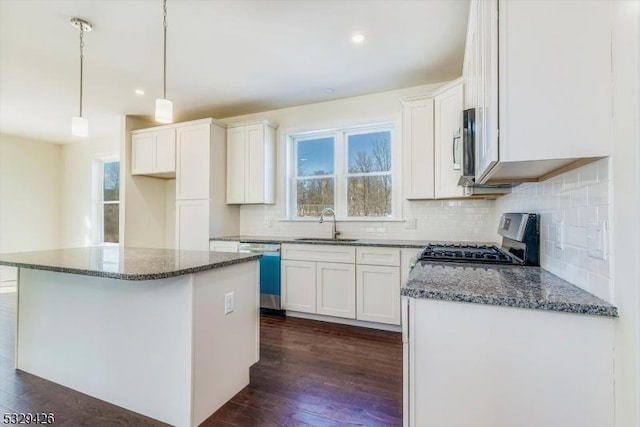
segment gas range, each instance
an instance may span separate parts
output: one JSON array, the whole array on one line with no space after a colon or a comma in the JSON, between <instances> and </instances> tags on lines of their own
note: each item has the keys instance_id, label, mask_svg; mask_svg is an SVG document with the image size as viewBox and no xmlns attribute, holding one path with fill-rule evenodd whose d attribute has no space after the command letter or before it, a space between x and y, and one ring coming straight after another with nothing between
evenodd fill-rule
<instances>
[{"instance_id":1,"label":"gas range","mask_svg":"<svg viewBox=\"0 0 640 427\"><path fill-rule=\"evenodd\" d=\"M436 243L426 245L416 261L459 262L466 263L532 265L539 265L539 246L538 215L525 213L506 213L501 216L498 232L503 238L502 246L477 244L440 244Z\"/></svg>"},{"instance_id":2,"label":"gas range","mask_svg":"<svg viewBox=\"0 0 640 427\"><path fill-rule=\"evenodd\" d=\"M419 260L436 261L461 262L477 262L488 263L509 264L514 263L514 259L502 251L501 249L494 245L453 244L428 244L419 256Z\"/></svg>"}]
</instances>

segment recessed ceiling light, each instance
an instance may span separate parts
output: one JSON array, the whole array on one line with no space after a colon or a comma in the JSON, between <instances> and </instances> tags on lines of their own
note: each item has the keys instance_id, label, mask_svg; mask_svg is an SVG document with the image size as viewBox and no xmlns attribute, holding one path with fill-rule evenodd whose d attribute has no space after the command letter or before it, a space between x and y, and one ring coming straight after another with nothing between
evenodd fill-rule
<instances>
[{"instance_id":1,"label":"recessed ceiling light","mask_svg":"<svg viewBox=\"0 0 640 427\"><path fill-rule=\"evenodd\" d=\"M136 95L137 95L141 96L145 94L144 90L140 89L135 89L134 91Z\"/></svg>"},{"instance_id":2,"label":"recessed ceiling light","mask_svg":"<svg viewBox=\"0 0 640 427\"><path fill-rule=\"evenodd\" d=\"M332 88L326 88L325 90L324 88L324 93L329 94L333 93L336 91Z\"/></svg>"},{"instance_id":3,"label":"recessed ceiling light","mask_svg":"<svg viewBox=\"0 0 640 427\"><path fill-rule=\"evenodd\" d=\"M365 37L364 35L360 33L357 33L353 35L351 39L354 44L361 44L365 41Z\"/></svg>"}]
</instances>

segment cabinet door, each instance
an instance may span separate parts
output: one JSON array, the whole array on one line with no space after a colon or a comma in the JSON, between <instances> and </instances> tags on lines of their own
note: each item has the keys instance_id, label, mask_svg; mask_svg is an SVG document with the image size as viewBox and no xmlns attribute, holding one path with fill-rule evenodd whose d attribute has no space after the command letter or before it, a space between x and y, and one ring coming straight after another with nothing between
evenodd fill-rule
<instances>
[{"instance_id":1,"label":"cabinet door","mask_svg":"<svg viewBox=\"0 0 640 427\"><path fill-rule=\"evenodd\" d=\"M171 129L164 131L160 131L154 134L154 172L175 172L176 168L176 138L175 129Z\"/></svg>"},{"instance_id":2,"label":"cabinet door","mask_svg":"<svg viewBox=\"0 0 640 427\"><path fill-rule=\"evenodd\" d=\"M316 263L317 309L317 313L320 314L355 319L356 315L355 302L356 287L355 284L355 264L330 263Z\"/></svg>"},{"instance_id":3,"label":"cabinet door","mask_svg":"<svg viewBox=\"0 0 640 427\"><path fill-rule=\"evenodd\" d=\"M245 133L243 127L237 127L228 129L227 136L227 195L226 200L227 204L239 204L244 203L245 199Z\"/></svg>"},{"instance_id":4,"label":"cabinet door","mask_svg":"<svg viewBox=\"0 0 640 427\"><path fill-rule=\"evenodd\" d=\"M176 201L176 248L179 250L194 250L209 251L209 199L205 200L198 200Z\"/></svg>"},{"instance_id":5,"label":"cabinet door","mask_svg":"<svg viewBox=\"0 0 640 427\"><path fill-rule=\"evenodd\" d=\"M132 135L132 142L131 150L132 154L132 167L131 174L134 175L148 174L153 172L154 142L153 134L148 134Z\"/></svg>"},{"instance_id":6,"label":"cabinet door","mask_svg":"<svg viewBox=\"0 0 640 427\"><path fill-rule=\"evenodd\" d=\"M434 199L434 175L433 171L434 159L434 145L433 122L434 118L433 99L423 99L425 100L405 101L403 115L403 131L404 135L403 148L404 190L406 199Z\"/></svg>"},{"instance_id":7,"label":"cabinet door","mask_svg":"<svg viewBox=\"0 0 640 427\"><path fill-rule=\"evenodd\" d=\"M357 303L357 319L360 320L391 324L400 326L400 276L399 267L359 265L356 267L357 273L356 285Z\"/></svg>"},{"instance_id":8,"label":"cabinet door","mask_svg":"<svg viewBox=\"0 0 640 427\"><path fill-rule=\"evenodd\" d=\"M485 183L491 170L499 160L498 120L498 21L497 0L490 1L480 1L477 18L477 51L478 55L476 67L479 103L476 110L475 143L475 174L477 182Z\"/></svg>"},{"instance_id":9,"label":"cabinet door","mask_svg":"<svg viewBox=\"0 0 640 427\"><path fill-rule=\"evenodd\" d=\"M258 124L256 125L250 125L245 127L245 144L246 148L245 157L245 203L260 203L264 202L265 188L265 161L264 152L265 148L264 133L264 125Z\"/></svg>"},{"instance_id":10,"label":"cabinet door","mask_svg":"<svg viewBox=\"0 0 640 427\"><path fill-rule=\"evenodd\" d=\"M180 200L201 199L205 199L209 198L209 189L210 143L211 139L210 132L210 124L202 124L182 127L177 129L177 157L176 180L176 199Z\"/></svg>"},{"instance_id":11,"label":"cabinet door","mask_svg":"<svg viewBox=\"0 0 640 427\"><path fill-rule=\"evenodd\" d=\"M304 261L281 260L281 289L282 305L283 309L288 310L311 313L316 313L316 262Z\"/></svg>"},{"instance_id":12,"label":"cabinet door","mask_svg":"<svg viewBox=\"0 0 640 427\"><path fill-rule=\"evenodd\" d=\"M435 198L451 198L464 196L463 186L457 186L461 174L462 158L462 123L463 89L460 84L435 97Z\"/></svg>"}]
</instances>

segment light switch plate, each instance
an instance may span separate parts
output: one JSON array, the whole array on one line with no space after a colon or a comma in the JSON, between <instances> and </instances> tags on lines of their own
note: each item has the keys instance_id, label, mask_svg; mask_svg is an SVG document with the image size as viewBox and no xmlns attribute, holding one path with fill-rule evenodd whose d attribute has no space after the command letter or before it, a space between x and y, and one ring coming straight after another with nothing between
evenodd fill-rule
<instances>
[{"instance_id":1,"label":"light switch plate","mask_svg":"<svg viewBox=\"0 0 640 427\"><path fill-rule=\"evenodd\" d=\"M415 218L411 218L406 220L405 229L408 230L416 230L417 228L417 219Z\"/></svg>"},{"instance_id":2,"label":"light switch plate","mask_svg":"<svg viewBox=\"0 0 640 427\"><path fill-rule=\"evenodd\" d=\"M605 260L607 259L607 222L589 222L587 225L587 249L589 257Z\"/></svg>"},{"instance_id":3,"label":"light switch plate","mask_svg":"<svg viewBox=\"0 0 640 427\"><path fill-rule=\"evenodd\" d=\"M230 292L230 293L225 294L225 302L224 313L225 315L230 313L234 311L234 292Z\"/></svg>"}]
</instances>

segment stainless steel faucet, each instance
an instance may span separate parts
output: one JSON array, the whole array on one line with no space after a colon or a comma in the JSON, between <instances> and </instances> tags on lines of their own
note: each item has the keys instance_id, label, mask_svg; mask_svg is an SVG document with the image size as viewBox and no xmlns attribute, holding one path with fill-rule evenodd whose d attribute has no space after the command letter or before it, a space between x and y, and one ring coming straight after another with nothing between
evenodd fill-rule
<instances>
[{"instance_id":1,"label":"stainless steel faucet","mask_svg":"<svg viewBox=\"0 0 640 427\"><path fill-rule=\"evenodd\" d=\"M336 214L333 208L327 207L322 210L320 216L319 222L322 223L324 222L324 217L325 213L330 212L332 213L333 217L333 239L337 239L337 236L341 234L341 233L337 231Z\"/></svg>"}]
</instances>

